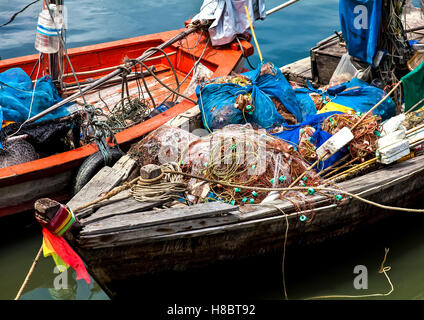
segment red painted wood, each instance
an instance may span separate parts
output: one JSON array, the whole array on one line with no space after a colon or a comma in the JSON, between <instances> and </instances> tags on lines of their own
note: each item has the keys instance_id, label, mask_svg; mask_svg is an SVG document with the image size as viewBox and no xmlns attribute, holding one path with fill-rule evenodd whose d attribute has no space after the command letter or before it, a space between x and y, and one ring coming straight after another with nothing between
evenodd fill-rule
<instances>
[{"instance_id":1,"label":"red painted wood","mask_svg":"<svg viewBox=\"0 0 424 320\"><path fill-rule=\"evenodd\" d=\"M134 58L138 57L148 48L159 45L177 34L183 30L175 30L165 32L82 47L70 49L68 51L71 61L76 72L86 71L115 66L123 63L125 57ZM98 150L96 144L91 144L70 151L14 166L0 169L0 187L6 186L26 181L36 180L37 178L49 176L68 170L76 170L84 159ZM116 134L118 144L133 142L145 134L157 128L179 114L194 106L192 102L185 100L177 105L151 119ZM215 72L211 77L216 77L228 75L242 58L241 50L235 50L229 46L216 48L208 47L202 59L202 63ZM207 39L203 35L198 46L192 50L183 49L193 47L199 38L199 34L195 33L187 37L187 41L183 40L181 44L176 44L167 48L166 52L178 52L169 58L178 71L186 74L191 68L195 60L201 55ZM0 60L0 73L12 67L19 67L29 74L38 58L38 54L3 60ZM8 208L0 208L0 216L17 212L28 205L22 207ZM253 53L253 46L245 41L241 41L245 51L249 55ZM147 65L159 64L169 65L165 57L154 61L148 61ZM83 80L92 76L78 77ZM191 99L196 100L196 96L192 95ZM73 82L73 78L69 78L69 82Z\"/></svg>"}]
</instances>

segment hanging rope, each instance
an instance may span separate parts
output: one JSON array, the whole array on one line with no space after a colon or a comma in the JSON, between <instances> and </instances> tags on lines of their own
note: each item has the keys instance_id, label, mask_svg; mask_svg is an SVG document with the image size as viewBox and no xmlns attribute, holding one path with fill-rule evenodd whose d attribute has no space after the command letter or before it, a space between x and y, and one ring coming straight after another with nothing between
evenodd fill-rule
<instances>
[{"instance_id":1,"label":"hanging rope","mask_svg":"<svg viewBox=\"0 0 424 320\"><path fill-rule=\"evenodd\" d=\"M318 296L305 299L306 300L326 299L343 298L363 298L376 297L387 296L391 294L394 290L394 287L387 273L387 272L391 270L391 266L385 266L385 264L389 250L388 248L385 248L385 254L379 270L378 273L380 274L384 274L391 288L388 293L380 293L364 295L338 295Z\"/></svg>"}]
</instances>

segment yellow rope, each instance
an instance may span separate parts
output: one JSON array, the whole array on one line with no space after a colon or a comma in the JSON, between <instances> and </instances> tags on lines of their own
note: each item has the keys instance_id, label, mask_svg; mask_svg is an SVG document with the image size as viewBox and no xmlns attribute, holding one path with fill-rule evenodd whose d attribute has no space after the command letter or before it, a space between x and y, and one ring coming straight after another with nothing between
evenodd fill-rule
<instances>
[{"instance_id":1,"label":"yellow rope","mask_svg":"<svg viewBox=\"0 0 424 320\"><path fill-rule=\"evenodd\" d=\"M380 293L364 295L337 295L317 296L305 299L306 300L324 299L343 298L365 298L372 297L387 296L391 294L394 290L394 287L387 273L387 272L391 270L391 266L384 266L389 250L388 248L385 248L385 254L379 270L378 272L384 274L391 288L389 292L385 293Z\"/></svg>"},{"instance_id":2,"label":"yellow rope","mask_svg":"<svg viewBox=\"0 0 424 320\"><path fill-rule=\"evenodd\" d=\"M245 6L245 9L248 20L254 41L256 45L260 59L261 62L263 62L263 59L261 51L255 34L253 26L249 13L247 6Z\"/></svg>"}]
</instances>

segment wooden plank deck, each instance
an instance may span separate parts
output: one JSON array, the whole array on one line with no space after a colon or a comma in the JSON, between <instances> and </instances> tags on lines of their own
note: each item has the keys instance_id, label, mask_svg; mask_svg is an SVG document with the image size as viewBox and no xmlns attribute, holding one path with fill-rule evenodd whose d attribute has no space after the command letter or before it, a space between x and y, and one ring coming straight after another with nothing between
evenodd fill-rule
<instances>
[{"instance_id":1,"label":"wooden plank deck","mask_svg":"<svg viewBox=\"0 0 424 320\"><path fill-rule=\"evenodd\" d=\"M307 80L312 81L312 76L311 61L310 57L306 57L288 65L284 66L280 69L288 81L292 81L298 83L299 85L306 86Z\"/></svg>"}]
</instances>

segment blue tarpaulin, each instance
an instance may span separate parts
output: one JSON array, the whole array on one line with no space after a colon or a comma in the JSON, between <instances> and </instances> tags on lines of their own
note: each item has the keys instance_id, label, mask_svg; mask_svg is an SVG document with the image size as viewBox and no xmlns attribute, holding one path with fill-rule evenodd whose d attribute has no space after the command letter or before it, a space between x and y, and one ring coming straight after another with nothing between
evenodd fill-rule
<instances>
[{"instance_id":1,"label":"blue tarpaulin","mask_svg":"<svg viewBox=\"0 0 424 320\"><path fill-rule=\"evenodd\" d=\"M34 86L31 79L21 68L12 68L0 74L0 124L4 121L22 122L62 100L50 76L45 76L39 79L35 85L35 91L33 95ZM70 105L68 104L41 118L39 121L63 117L70 114L66 107Z\"/></svg>"},{"instance_id":2,"label":"blue tarpaulin","mask_svg":"<svg viewBox=\"0 0 424 320\"><path fill-rule=\"evenodd\" d=\"M350 108L358 112L365 113L377 104L386 94L386 92L357 78L353 78L352 80L327 89L326 91L318 89L314 89L308 81L308 88L295 89L296 92L309 93L313 92L322 95L323 100L328 100L333 102ZM383 121L388 119L396 115L396 106L392 99L389 96L382 104L373 111L374 115L380 116Z\"/></svg>"},{"instance_id":3,"label":"blue tarpaulin","mask_svg":"<svg viewBox=\"0 0 424 320\"><path fill-rule=\"evenodd\" d=\"M274 75L267 73L260 75L261 64L256 69L242 74L251 80L251 85L242 86L232 83L214 83L197 86L196 91L204 125L211 130L221 128L229 124L241 124L247 122L258 125L263 128L268 129L276 125L286 124L284 118L280 115L270 97L278 99L290 113L296 117L297 121L301 122L307 114L312 114L316 113L315 107L311 106L310 102L305 102L305 109L301 106L297 97L294 91L284 76L278 68L273 67ZM254 107L254 111L251 115L247 114L243 116L242 112L234 107L237 96L246 93L250 93L253 100Z\"/></svg>"},{"instance_id":4,"label":"blue tarpaulin","mask_svg":"<svg viewBox=\"0 0 424 320\"><path fill-rule=\"evenodd\" d=\"M291 144L296 147L298 147L300 130L301 129L307 126L313 127L316 131L311 138L311 142L318 148L333 135L321 129L321 125L325 119L335 114L339 114L342 113L337 111L335 112L330 112L308 116L305 121L299 124L293 125L288 125L284 131L278 133L272 134L272 135L281 139L286 142ZM322 170L328 167L339 160L346 155L348 151L346 147L344 147L328 159L320 163L320 164L317 168L318 170Z\"/></svg>"},{"instance_id":5,"label":"blue tarpaulin","mask_svg":"<svg viewBox=\"0 0 424 320\"><path fill-rule=\"evenodd\" d=\"M340 21L343 35L350 55L370 64L368 65L373 65L373 59L377 50L377 47L382 9L382 0L340 0L339 7Z\"/></svg>"},{"instance_id":6,"label":"blue tarpaulin","mask_svg":"<svg viewBox=\"0 0 424 320\"><path fill-rule=\"evenodd\" d=\"M333 96L329 95L332 102L351 108L358 112L365 113L377 104L386 94L384 91L365 82L359 79L355 78L350 81L343 84L344 88L342 92L338 93ZM389 96L382 104L373 111L374 115L380 116L383 121L388 119L396 115L396 106L392 99Z\"/></svg>"}]
</instances>

